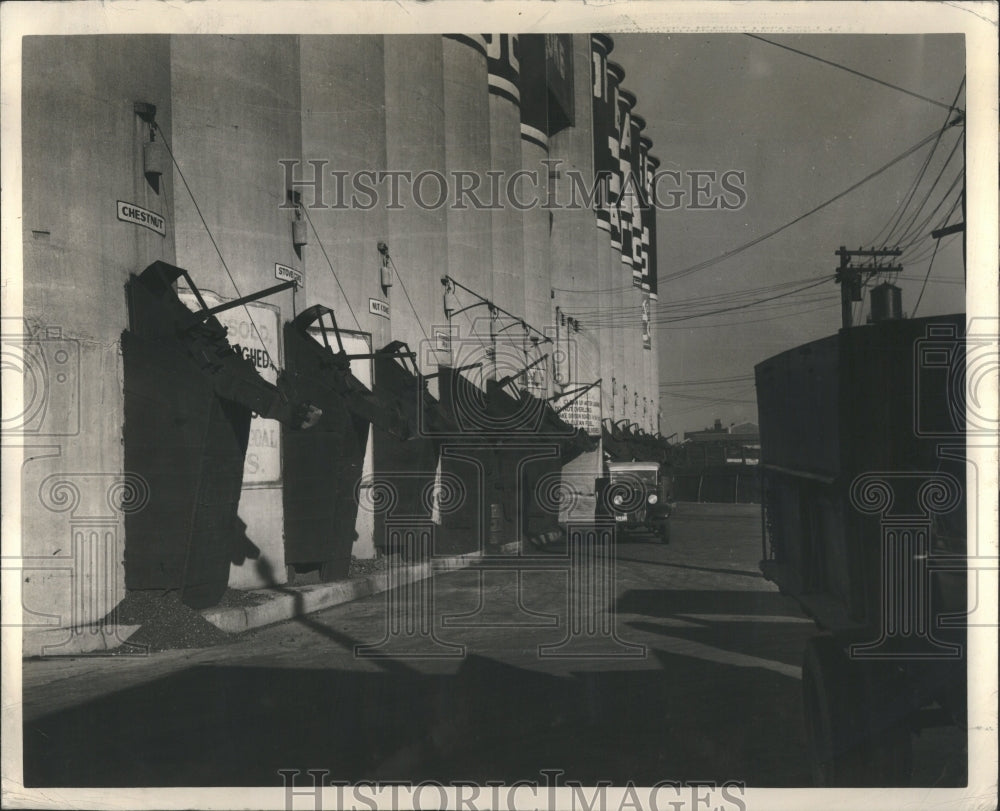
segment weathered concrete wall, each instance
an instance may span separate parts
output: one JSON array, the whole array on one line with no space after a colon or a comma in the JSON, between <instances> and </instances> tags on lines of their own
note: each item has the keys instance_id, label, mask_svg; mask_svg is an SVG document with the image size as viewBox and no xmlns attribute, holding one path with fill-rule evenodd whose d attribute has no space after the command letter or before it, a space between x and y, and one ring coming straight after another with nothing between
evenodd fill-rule
<instances>
[{"instance_id":1,"label":"weathered concrete wall","mask_svg":"<svg viewBox=\"0 0 1000 811\"><path fill-rule=\"evenodd\" d=\"M522 167L521 140L521 115L518 83L517 35L492 34L487 46L490 90L489 99L490 168L503 182L496 184L496 202L493 188L482 197L499 205L491 211L491 230L493 277L493 300L498 306L518 316L524 315L525 303L523 275L525 271L524 232L524 215L507 199L507 183ZM498 377L516 374L524 367L523 330L518 326L512 326L510 317L502 316L498 324L502 337L497 342Z\"/></svg>"},{"instance_id":2,"label":"weathered concrete wall","mask_svg":"<svg viewBox=\"0 0 1000 811\"><path fill-rule=\"evenodd\" d=\"M553 303L569 316L593 308L593 292L599 285L597 262L600 231L596 226L593 210L582 206L564 206L552 212L551 241L551 277L555 295ZM592 184L594 177L591 54L590 34L574 34L573 39L573 81L575 124L550 137L550 154L563 160L556 183L559 201L570 200L570 172L577 171L587 184ZM569 332L570 349L564 384L591 384L601 376L600 348L600 331L584 327L578 332ZM583 454L563 469L564 477L575 483L578 489L587 488L578 501L575 515L563 517L594 516L594 480L601 468L601 455L599 446L594 452ZM589 291L585 293L564 292L573 289Z\"/></svg>"},{"instance_id":3,"label":"weathered concrete wall","mask_svg":"<svg viewBox=\"0 0 1000 811\"><path fill-rule=\"evenodd\" d=\"M418 355L418 362L424 375L436 372L439 361L448 361L448 356L421 345L433 337L433 327L447 328L442 303L444 289L440 283L441 277L448 273L447 210L444 206L433 208L418 205L414 199L412 182L401 182L399 186L399 207L387 211L389 249L398 273L393 290L392 326L394 339L406 342ZM446 173L442 37L435 35L385 37L385 110L386 160L390 169L409 172L414 179L424 172ZM436 391L436 378L432 387Z\"/></svg>"},{"instance_id":4,"label":"weathered concrete wall","mask_svg":"<svg viewBox=\"0 0 1000 811\"><path fill-rule=\"evenodd\" d=\"M191 200L176 178L175 212L178 265L189 270L196 284L228 300L276 284L274 263L299 267L291 236L291 212L281 208L284 198L279 160L300 158L301 140L298 38L279 36L175 36L171 42L171 80L174 103L173 151L228 267L226 271ZM249 484L246 471L239 513L247 525L247 534L280 579L284 576L283 513L280 483ZM274 455L273 442L281 443L277 423L255 419L254 427L266 429L252 435L248 454ZM233 568L230 584L241 588L263 582L255 560ZM274 363L282 364L280 337L267 334L263 320L254 318L265 344L279 347ZM280 319L291 317L291 292L286 292L267 300L280 308ZM244 340L251 345L257 342L252 328ZM268 445L254 447L254 437Z\"/></svg>"},{"instance_id":5,"label":"weathered concrete wall","mask_svg":"<svg viewBox=\"0 0 1000 811\"><path fill-rule=\"evenodd\" d=\"M466 173L462 182L466 187L476 184L480 190L488 187L491 143L487 63L484 38L480 35L466 35L460 38L443 37L445 149L449 183L455 184L455 173ZM448 272L461 283L486 299L493 296L492 216L489 210L476 208L466 197L459 201L449 200L447 215ZM464 338L453 346L455 366L484 360L481 341L488 345L490 332L488 310L482 306L455 316L451 324ZM493 372L489 364L483 364L482 375L470 372L470 379L480 383ZM476 300L474 296L458 290L459 307L473 305Z\"/></svg>"},{"instance_id":6,"label":"weathered concrete wall","mask_svg":"<svg viewBox=\"0 0 1000 811\"><path fill-rule=\"evenodd\" d=\"M168 134L171 130L170 41L165 37L68 37L27 37L23 42L23 161L24 325L4 324L4 332L24 330L35 333L38 343L26 346L25 421L21 430L5 425L6 440L21 432L26 446L22 485L22 555L39 560L25 568L22 585L27 637L51 625L76 625L100 618L124 596L122 496L128 509L142 492L141 482L124 491L122 437L124 408L120 333L128 326L124 287L129 275L157 259L174 261L170 177L166 176L157 194L143 177L142 149L149 132L133 111L135 101L156 104L158 122ZM166 236L117 219L118 199L160 213L167 219Z\"/></svg>"},{"instance_id":7,"label":"weathered concrete wall","mask_svg":"<svg viewBox=\"0 0 1000 811\"><path fill-rule=\"evenodd\" d=\"M326 171L347 172L345 190L353 197L346 207L307 210L316 233L310 228L307 258L309 279L305 298L308 305L323 304L335 311L340 328L371 334L372 349L382 348L391 338L389 319L371 312L370 300L385 303L398 310L401 302L390 300L391 289L382 289L378 243L387 239L388 227L384 196L380 195L375 173L386 169L386 139L383 36L344 36L306 36L301 38L301 96L302 154L304 162L326 160ZM373 513L360 509L357 518L354 554L367 559L375 555ZM353 361L360 378L371 380L371 361ZM372 474L372 442L370 432L362 476ZM336 194L329 194L329 204L340 206ZM357 188L350 177L362 181ZM302 203L311 205L306 194Z\"/></svg>"},{"instance_id":8,"label":"weathered concrete wall","mask_svg":"<svg viewBox=\"0 0 1000 811\"><path fill-rule=\"evenodd\" d=\"M123 472L121 331L128 325L123 286L129 275L160 259L186 267L200 287L225 300L275 284L275 262L303 270L306 284L294 300L298 309L319 302L335 308L342 327L371 334L376 349L395 336L415 346L444 319L440 278L445 272L540 328L551 327L556 303L568 315L595 308L593 292L549 296L550 288L619 289L598 300L619 310L631 301L627 268L589 210L527 213L453 208L455 170L478 177L480 198L489 190L488 170L537 169L544 188L546 154L562 160L560 185L571 168L593 177L590 36L573 36L576 125L550 138L549 150L520 138L520 117L513 102L490 94L484 39L429 36L404 37L209 36L28 38L23 48L25 328L51 330L29 350L45 360L42 396L29 392L30 425L23 486L24 554L45 561L24 574L25 606L41 625L50 616L83 623L103 615L123 595L121 491L141 496L142 488ZM386 185L372 208L309 209L320 239L308 228L308 245L296 252L282 160L297 162L297 177L311 176L310 159L324 161L324 203L335 203L329 172L395 169L446 174L448 200L436 209L414 205L409 184L401 184L400 207L386 210ZM283 579L283 524L277 423L256 420L239 512L271 570ZM630 408L643 358L636 324L574 333L573 384L605 377L603 406L610 407L611 373L618 377L615 417L624 416L623 382L629 381ZM168 170L155 191L142 173L142 147L149 130L133 112L137 100L151 103L229 268L228 274L177 172ZM234 310L230 319L240 341L253 346L261 329L275 365L283 362L279 325L294 314L291 292L250 311ZM163 214L166 236L117 219L118 200ZM392 289L380 289L378 241L385 239L399 272ZM453 320L468 340L472 320L480 339L489 337L487 310L479 307ZM567 467L566 475L591 482L601 466L596 452ZM263 583L252 560L232 569L231 586L248 587ZM389 302L391 321L369 312L370 297ZM640 396L656 397L655 362ZM441 355L423 354L422 371L433 372ZM422 188L426 199L438 191L432 178ZM338 285L319 246L321 240L337 273ZM369 540L363 534L355 553L365 554ZM306 205L313 195L300 186ZM475 298L458 293L465 306Z\"/></svg>"},{"instance_id":9,"label":"weathered concrete wall","mask_svg":"<svg viewBox=\"0 0 1000 811\"><path fill-rule=\"evenodd\" d=\"M613 403L613 417L616 422L626 416L625 401L630 387L626 366L626 349L627 345L626 320L622 315L631 279L626 274L621 259L621 241L614 228L620 228L620 219L613 203L611 207L612 227L608 273L610 280L612 311L615 315L615 322L611 330L611 340L614 373L612 381ZM620 123L620 117L617 113L619 86L625 71L616 63L608 62L608 94L611 115ZM611 146L614 159L618 160L620 134L612 126ZM620 192L620 179L613 179L611 186L613 195Z\"/></svg>"},{"instance_id":10,"label":"weathered concrete wall","mask_svg":"<svg viewBox=\"0 0 1000 811\"><path fill-rule=\"evenodd\" d=\"M524 310L525 320L536 329L544 331L552 325L551 266L549 232L549 213L540 205L536 205L524 212L523 222L524 267L522 276L524 293ZM522 137L522 168L537 175L541 184L547 176L547 166L542 162L548 158L548 149L535 141ZM532 393L541 396L551 396L551 378L546 372L551 366L551 357L537 368L542 373L540 389L532 389ZM541 340L529 358L532 362L551 350L551 346ZM537 193L526 180L520 199L529 200Z\"/></svg>"}]
</instances>

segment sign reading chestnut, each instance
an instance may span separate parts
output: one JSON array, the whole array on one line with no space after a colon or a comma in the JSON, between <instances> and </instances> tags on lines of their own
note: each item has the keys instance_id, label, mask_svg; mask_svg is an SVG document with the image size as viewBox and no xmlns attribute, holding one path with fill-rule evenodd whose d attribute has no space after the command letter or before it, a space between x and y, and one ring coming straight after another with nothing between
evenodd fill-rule
<instances>
[{"instance_id":1,"label":"sign reading chestnut","mask_svg":"<svg viewBox=\"0 0 1000 811\"><path fill-rule=\"evenodd\" d=\"M121 221L139 225L154 231L162 236L165 236L165 221L163 217L155 212L148 210L127 202L118 200L117 205L117 218Z\"/></svg>"}]
</instances>

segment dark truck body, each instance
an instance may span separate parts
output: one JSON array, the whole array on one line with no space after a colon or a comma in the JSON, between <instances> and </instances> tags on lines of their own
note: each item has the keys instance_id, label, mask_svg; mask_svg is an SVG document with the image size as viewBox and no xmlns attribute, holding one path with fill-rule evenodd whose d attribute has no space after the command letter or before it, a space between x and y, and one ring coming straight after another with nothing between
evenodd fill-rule
<instances>
[{"instance_id":1,"label":"dark truck body","mask_svg":"<svg viewBox=\"0 0 1000 811\"><path fill-rule=\"evenodd\" d=\"M804 669L807 727L828 724L811 743L820 749L816 777L822 783L850 785L906 783L909 733L923 725L928 704L958 724L965 718L965 523L964 400L959 396L964 378L964 314L883 322L849 329L787 351L758 364L755 370L761 442L762 572L797 603L827 633L809 644ZM836 715L847 718L839 729Z\"/></svg>"}]
</instances>

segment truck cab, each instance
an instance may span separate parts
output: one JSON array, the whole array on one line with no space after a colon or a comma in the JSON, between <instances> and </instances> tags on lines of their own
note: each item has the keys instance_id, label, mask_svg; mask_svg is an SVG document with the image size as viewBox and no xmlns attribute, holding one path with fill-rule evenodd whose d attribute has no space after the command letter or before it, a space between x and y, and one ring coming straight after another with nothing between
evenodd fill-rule
<instances>
[{"instance_id":1,"label":"truck cab","mask_svg":"<svg viewBox=\"0 0 1000 811\"><path fill-rule=\"evenodd\" d=\"M607 466L607 475L598 487L601 491L598 508L606 516L612 517L619 529L631 532L652 532L664 543L668 543L670 536L669 519L674 508L673 479L658 462L635 461L631 462L610 462Z\"/></svg>"}]
</instances>

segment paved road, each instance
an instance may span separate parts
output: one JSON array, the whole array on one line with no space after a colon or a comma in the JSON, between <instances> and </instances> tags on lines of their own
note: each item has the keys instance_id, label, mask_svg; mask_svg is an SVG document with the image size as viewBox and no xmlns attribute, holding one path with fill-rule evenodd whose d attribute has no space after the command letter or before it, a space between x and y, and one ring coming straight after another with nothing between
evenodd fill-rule
<instances>
[{"instance_id":1,"label":"paved road","mask_svg":"<svg viewBox=\"0 0 1000 811\"><path fill-rule=\"evenodd\" d=\"M541 769L557 769L588 786L602 780L648 786L665 779L739 780L755 786L809 785L800 702L800 654L814 627L757 572L760 544L759 514L753 506L684 505L675 518L672 544L664 547L651 539L630 539L618 544L613 599L602 600L600 613L570 599L568 570L551 554L534 570L464 570L440 574L408 593L383 594L253 632L230 645L197 651L169 651L139 660L105 659L30 662L25 665L25 776L27 786L280 785L278 769L328 769L333 779L538 780ZM940 772L939 743L925 744L917 763L927 784ZM390 615L407 598L427 612ZM429 619L434 638L419 634L421 615ZM387 636L393 616L402 620L398 634ZM357 657L358 644L384 656ZM601 594L599 581L584 592Z\"/></svg>"}]
</instances>

